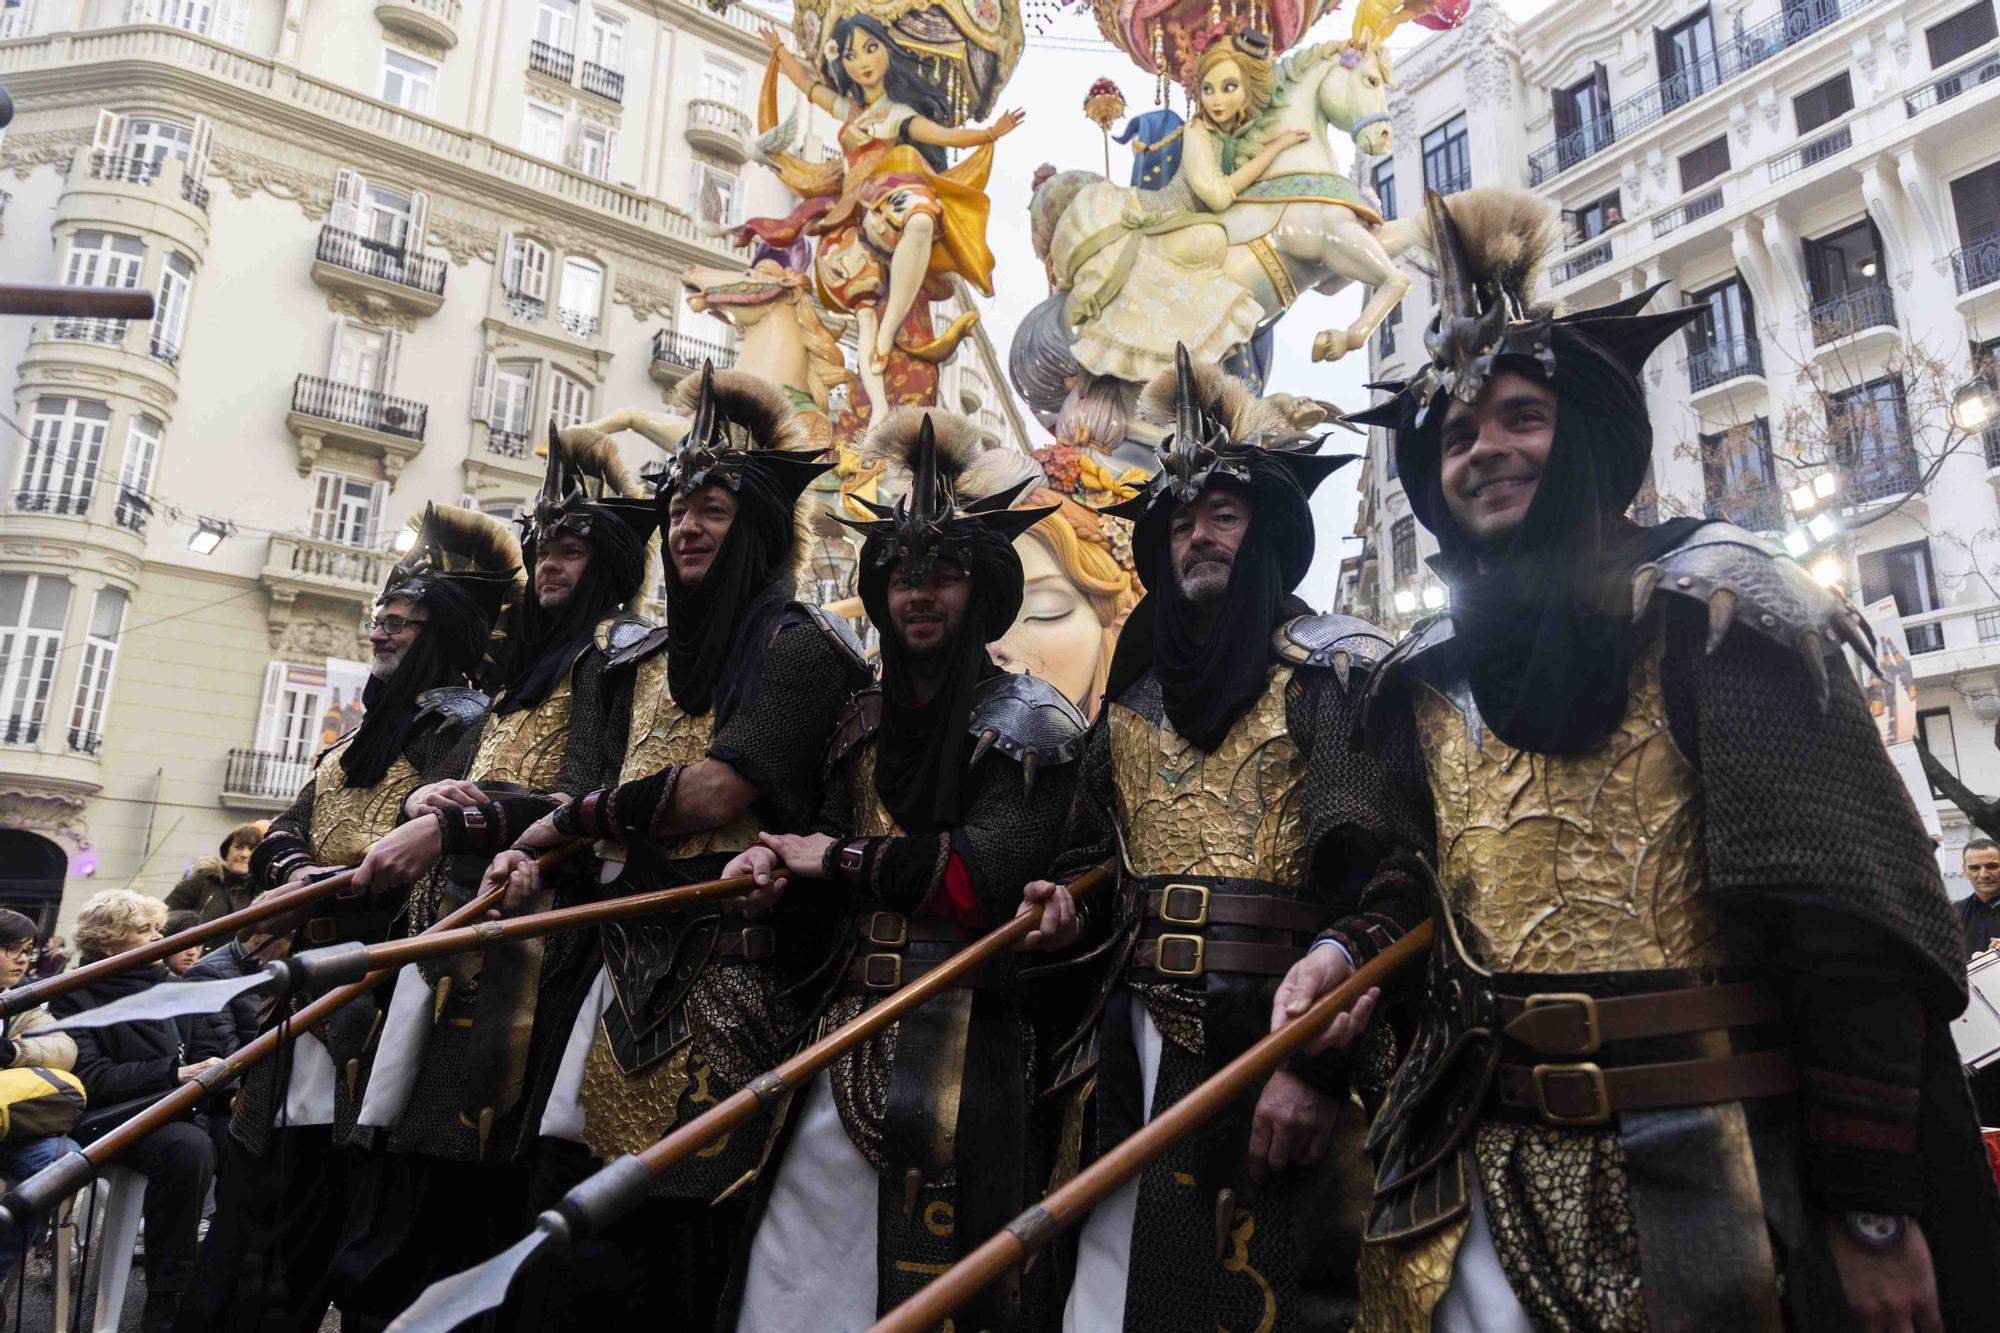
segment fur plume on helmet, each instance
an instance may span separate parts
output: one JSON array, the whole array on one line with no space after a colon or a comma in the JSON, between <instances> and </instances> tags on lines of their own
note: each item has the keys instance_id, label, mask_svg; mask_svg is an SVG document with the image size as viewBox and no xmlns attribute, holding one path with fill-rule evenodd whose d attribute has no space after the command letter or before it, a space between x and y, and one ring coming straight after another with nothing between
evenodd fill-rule
<instances>
[{"instance_id":1,"label":"fur plume on helmet","mask_svg":"<svg viewBox=\"0 0 2000 1333\"><path fill-rule=\"evenodd\" d=\"M550 434L551 443L539 451L545 455L550 448L561 448L564 472L584 481L585 491L597 499L621 497L642 498L649 493L626 465L611 437L598 431L579 428L552 428Z\"/></svg>"},{"instance_id":2,"label":"fur plume on helmet","mask_svg":"<svg viewBox=\"0 0 2000 1333\"><path fill-rule=\"evenodd\" d=\"M986 451L977 422L967 416L933 407L903 406L894 408L868 428L857 450L864 461L883 461L911 471L926 416L931 422L939 476L961 502L981 498L990 491L969 489L970 480L981 472Z\"/></svg>"},{"instance_id":3,"label":"fur plume on helmet","mask_svg":"<svg viewBox=\"0 0 2000 1333\"><path fill-rule=\"evenodd\" d=\"M736 442L745 447L804 450L812 448L808 433L797 412L778 385L762 377L741 370L729 369L712 371L714 404L719 413L748 436ZM669 403L673 411L692 418L699 410L701 375L688 375L677 385Z\"/></svg>"},{"instance_id":4,"label":"fur plume on helmet","mask_svg":"<svg viewBox=\"0 0 2000 1333\"><path fill-rule=\"evenodd\" d=\"M434 566L451 573L470 572L513 575L518 580L522 573L522 555L518 538L508 525L484 513L455 505L430 505L424 512L412 516L405 527L415 536L411 554L417 554L428 536L441 554L441 562L434 561Z\"/></svg>"},{"instance_id":5,"label":"fur plume on helmet","mask_svg":"<svg viewBox=\"0 0 2000 1333\"><path fill-rule=\"evenodd\" d=\"M1254 443L1285 430L1287 425L1276 410L1259 398L1248 383L1226 372L1213 363L1188 361L1197 396L1209 417L1223 425L1232 443ZM1176 424L1179 405L1178 386L1179 370L1162 371L1143 388L1138 401L1139 416L1152 424L1171 427Z\"/></svg>"},{"instance_id":6,"label":"fur plume on helmet","mask_svg":"<svg viewBox=\"0 0 2000 1333\"><path fill-rule=\"evenodd\" d=\"M1553 313L1545 304L1536 305L1536 292L1550 256L1561 247L1561 230L1555 205L1528 191L1502 187L1479 187L1454 194L1444 201L1463 245L1469 274L1474 281L1492 283L1511 298L1525 318Z\"/></svg>"}]
</instances>

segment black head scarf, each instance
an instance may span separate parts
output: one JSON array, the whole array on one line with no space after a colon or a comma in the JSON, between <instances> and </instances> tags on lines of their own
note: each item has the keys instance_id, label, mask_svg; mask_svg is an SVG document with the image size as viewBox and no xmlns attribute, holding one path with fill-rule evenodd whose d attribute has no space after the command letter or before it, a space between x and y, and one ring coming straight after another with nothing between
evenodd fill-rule
<instances>
[{"instance_id":1,"label":"black head scarf","mask_svg":"<svg viewBox=\"0 0 2000 1333\"><path fill-rule=\"evenodd\" d=\"M338 757L346 788L370 788L379 783L402 751L417 715L417 700L424 692L441 686L463 682L465 676L448 665L441 647L450 641L448 631L441 628L434 613L431 622L422 627L396 667L385 677L370 676L363 691L364 716Z\"/></svg>"},{"instance_id":2,"label":"black head scarf","mask_svg":"<svg viewBox=\"0 0 2000 1333\"><path fill-rule=\"evenodd\" d=\"M888 575L901 561L881 562L887 544L881 537L869 537L861 553L859 592L868 616L881 632L883 710L875 772L876 791L900 828L914 834L956 825L963 815L961 786L973 741L969 730L973 693L980 682L1000 673L985 645L1003 636L1020 609L1024 586L1019 558L1007 536L969 522L955 523L951 548L937 558L958 561L972 583L965 615L942 652L945 668L943 684L927 704L916 704L914 670L888 615Z\"/></svg>"},{"instance_id":3,"label":"black head scarf","mask_svg":"<svg viewBox=\"0 0 2000 1333\"><path fill-rule=\"evenodd\" d=\"M1398 432L1396 454L1413 510L1438 539L1441 554L1432 562L1451 589L1450 615L1475 700L1486 725L1510 746L1536 753L1575 754L1598 746L1625 715L1635 638L1629 592L1633 568L1676 545L1704 520L1686 518L1644 530L1623 516L1645 478L1653 435L1637 377L1581 332L1555 327L1557 419L1553 440L1534 500L1504 551L1483 552L1459 529L1446 505L1440 478L1440 440L1448 403L1438 402L1419 428ZM1498 367L1540 379L1535 362L1509 358Z\"/></svg>"},{"instance_id":4,"label":"black head scarf","mask_svg":"<svg viewBox=\"0 0 2000 1333\"><path fill-rule=\"evenodd\" d=\"M646 565L646 538L629 523L605 513L593 515L587 531L580 533L591 548L591 556L579 581L562 604L550 611L542 608L534 592L535 546L565 528L557 527L523 544L528 587L520 601L520 632L514 638L519 647L512 676L493 706L494 713L504 715L540 706L553 692L590 641L597 624L629 602L639 589Z\"/></svg>"},{"instance_id":5,"label":"black head scarf","mask_svg":"<svg viewBox=\"0 0 2000 1333\"><path fill-rule=\"evenodd\" d=\"M774 618L797 596L791 562L796 496L783 475L745 466L733 491L738 509L699 587L687 588L679 580L670 554L664 553L668 607L668 684L674 703L691 716L713 712L717 728L752 697ZM670 496L662 492L662 511Z\"/></svg>"}]
</instances>

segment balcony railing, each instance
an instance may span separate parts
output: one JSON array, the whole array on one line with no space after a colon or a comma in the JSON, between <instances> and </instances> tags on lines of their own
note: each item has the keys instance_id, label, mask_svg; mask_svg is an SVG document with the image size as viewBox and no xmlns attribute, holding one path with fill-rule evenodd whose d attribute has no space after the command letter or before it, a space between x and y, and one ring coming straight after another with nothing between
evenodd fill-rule
<instances>
[{"instance_id":1,"label":"balcony railing","mask_svg":"<svg viewBox=\"0 0 2000 1333\"><path fill-rule=\"evenodd\" d=\"M1815 303L1808 309L1807 320L1815 346L1822 346L1876 327L1897 327L1897 318L1891 290L1887 282L1876 282L1833 298Z\"/></svg>"},{"instance_id":2,"label":"balcony railing","mask_svg":"<svg viewBox=\"0 0 2000 1333\"><path fill-rule=\"evenodd\" d=\"M92 500L92 478L86 473L81 476L81 485L70 489L51 490L45 489L23 489L14 491L12 509L18 513L49 514L60 516L83 516L87 514Z\"/></svg>"},{"instance_id":3,"label":"balcony railing","mask_svg":"<svg viewBox=\"0 0 2000 1333\"><path fill-rule=\"evenodd\" d=\"M1612 243L1607 239L1588 249L1575 254L1556 267L1551 274L1551 285L1560 285L1609 262L1612 257Z\"/></svg>"},{"instance_id":4,"label":"balcony railing","mask_svg":"<svg viewBox=\"0 0 2000 1333\"><path fill-rule=\"evenodd\" d=\"M750 119L735 106L717 100L696 98L687 103L688 120L686 134L695 145L739 160L746 155L753 133Z\"/></svg>"},{"instance_id":5,"label":"balcony railing","mask_svg":"<svg viewBox=\"0 0 2000 1333\"><path fill-rule=\"evenodd\" d=\"M1773 531L1783 526L1786 505L1782 494L1771 488L1759 487L1734 495L1713 497L1707 502L1706 511L1709 518L1728 521L1753 532Z\"/></svg>"},{"instance_id":6,"label":"balcony railing","mask_svg":"<svg viewBox=\"0 0 2000 1333\"><path fill-rule=\"evenodd\" d=\"M87 172L91 179L126 182L136 184L148 184L156 178L160 170L160 163L141 157L93 150L89 158Z\"/></svg>"},{"instance_id":7,"label":"balcony railing","mask_svg":"<svg viewBox=\"0 0 2000 1333\"><path fill-rule=\"evenodd\" d=\"M0 744L8 745L31 746L38 743L43 725L39 718L12 716L0 723Z\"/></svg>"},{"instance_id":8,"label":"balcony railing","mask_svg":"<svg viewBox=\"0 0 2000 1333\"><path fill-rule=\"evenodd\" d=\"M524 460L530 457L531 452L528 437L525 433L489 426L486 439L487 452L511 459Z\"/></svg>"},{"instance_id":9,"label":"balcony railing","mask_svg":"<svg viewBox=\"0 0 2000 1333\"><path fill-rule=\"evenodd\" d=\"M1385 321L1378 329L1378 354L1384 358L1396 355L1397 343L1396 336L1397 324Z\"/></svg>"},{"instance_id":10,"label":"balcony railing","mask_svg":"<svg viewBox=\"0 0 2000 1333\"><path fill-rule=\"evenodd\" d=\"M1989 469L2000 467L2000 425L1988 426L1983 433L1983 448L1985 460Z\"/></svg>"},{"instance_id":11,"label":"balcony railing","mask_svg":"<svg viewBox=\"0 0 2000 1333\"><path fill-rule=\"evenodd\" d=\"M1664 236L1691 222L1710 215L1719 210L1724 202L1722 185L1716 185L1703 193L1654 218L1652 224L1652 233L1655 238Z\"/></svg>"},{"instance_id":12,"label":"balcony railing","mask_svg":"<svg viewBox=\"0 0 2000 1333\"><path fill-rule=\"evenodd\" d=\"M1683 361L1692 391L1700 392L1739 377L1764 375L1759 339L1749 336L1740 336L1720 341L1691 354Z\"/></svg>"},{"instance_id":13,"label":"balcony railing","mask_svg":"<svg viewBox=\"0 0 2000 1333\"><path fill-rule=\"evenodd\" d=\"M693 337L675 330L658 330L652 340L651 360L685 369L697 369L706 359L719 369L733 366L736 354L734 348Z\"/></svg>"},{"instance_id":14,"label":"balcony railing","mask_svg":"<svg viewBox=\"0 0 2000 1333\"><path fill-rule=\"evenodd\" d=\"M1922 473L1921 459L1905 439L1899 444L1860 459L1848 468L1844 494L1849 502L1860 504L1906 493L1914 489Z\"/></svg>"},{"instance_id":15,"label":"balcony railing","mask_svg":"<svg viewBox=\"0 0 2000 1333\"><path fill-rule=\"evenodd\" d=\"M83 728L72 727L67 730L67 745L71 752L95 756L99 753L102 742L102 735L95 731Z\"/></svg>"},{"instance_id":16,"label":"balcony railing","mask_svg":"<svg viewBox=\"0 0 2000 1333\"><path fill-rule=\"evenodd\" d=\"M271 799L288 799L297 795L311 776L311 765L308 760L281 753L232 748L227 755L224 790L231 793Z\"/></svg>"},{"instance_id":17,"label":"balcony railing","mask_svg":"<svg viewBox=\"0 0 2000 1333\"><path fill-rule=\"evenodd\" d=\"M622 103L625 80L624 74L585 60L582 66L582 77L579 85L584 91L614 102Z\"/></svg>"},{"instance_id":18,"label":"balcony railing","mask_svg":"<svg viewBox=\"0 0 2000 1333\"><path fill-rule=\"evenodd\" d=\"M178 368L179 346L158 335L149 335L148 344L149 355L171 368Z\"/></svg>"},{"instance_id":19,"label":"balcony railing","mask_svg":"<svg viewBox=\"0 0 2000 1333\"><path fill-rule=\"evenodd\" d=\"M510 290L505 293L505 306L511 317L528 322L536 322L541 320L546 312L546 303L544 299L516 290Z\"/></svg>"},{"instance_id":20,"label":"balcony railing","mask_svg":"<svg viewBox=\"0 0 2000 1333\"><path fill-rule=\"evenodd\" d=\"M313 537L279 535L272 536L263 573L266 580L287 581L308 580L366 597L380 587L396 557L376 549Z\"/></svg>"},{"instance_id":21,"label":"balcony railing","mask_svg":"<svg viewBox=\"0 0 2000 1333\"><path fill-rule=\"evenodd\" d=\"M563 308L559 310L559 322L561 327L572 336L580 338L589 338L595 335L600 325L600 319L596 314Z\"/></svg>"},{"instance_id":22,"label":"balcony railing","mask_svg":"<svg viewBox=\"0 0 2000 1333\"><path fill-rule=\"evenodd\" d=\"M1787 5L1783 14L1744 32L1717 47L1713 53L1612 107L1610 111L1580 126L1529 155L1530 185L1537 185L1628 136L1660 120L1787 49L1858 11L1871 0L1808 0L1803 4Z\"/></svg>"},{"instance_id":23,"label":"balcony railing","mask_svg":"<svg viewBox=\"0 0 2000 1333\"><path fill-rule=\"evenodd\" d=\"M1967 246L1953 252L1950 256L1957 292L1962 295L2000 281L2000 231L1996 231Z\"/></svg>"},{"instance_id":24,"label":"balcony railing","mask_svg":"<svg viewBox=\"0 0 2000 1333\"><path fill-rule=\"evenodd\" d=\"M315 258L325 263L433 295L442 295L447 267L444 260L411 252L405 248L370 239L328 224L321 228Z\"/></svg>"},{"instance_id":25,"label":"balcony railing","mask_svg":"<svg viewBox=\"0 0 2000 1333\"><path fill-rule=\"evenodd\" d=\"M535 39L530 45L529 66L531 70L566 83L572 80L575 62L573 52L565 51Z\"/></svg>"},{"instance_id":26,"label":"balcony railing","mask_svg":"<svg viewBox=\"0 0 2000 1333\"><path fill-rule=\"evenodd\" d=\"M58 340L84 342L110 346L122 346L126 335L127 321L118 319L84 318L57 318L50 322L50 336Z\"/></svg>"},{"instance_id":27,"label":"balcony railing","mask_svg":"<svg viewBox=\"0 0 2000 1333\"><path fill-rule=\"evenodd\" d=\"M428 406L415 401L392 397L378 391L339 383L303 373L295 381L292 410L304 415L419 441L424 438Z\"/></svg>"},{"instance_id":28,"label":"balcony railing","mask_svg":"<svg viewBox=\"0 0 2000 1333\"><path fill-rule=\"evenodd\" d=\"M204 212L208 211L211 195L209 189L202 183L184 174L181 184L181 193L184 200Z\"/></svg>"},{"instance_id":29,"label":"balcony railing","mask_svg":"<svg viewBox=\"0 0 2000 1333\"><path fill-rule=\"evenodd\" d=\"M1466 170L1443 177L1436 181L1426 181L1427 187L1436 190L1440 195L1449 196L1470 189L1472 182L1469 166Z\"/></svg>"},{"instance_id":30,"label":"balcony railing","mask_svg":"<svg viewBox=\"0 0 2000 1333\"><path fill-rule=\"evenodd\" d=\"M1852 125L1844 125L1804 145L1770 161L1769 176L1774 183L1828 159L1852 146Z\"/></svg>"},{"instance_id":31,"label":"balcony railing","mask_svg":"<svg viewBox=\"0 0 2000 1333\"><path fill-rule=\"evenodd\" d=\"M152 505L148 498L136 492L121 487L118 499L114 507L114 521L118 526L136 534L143 533L152 512Z\"/></svg>"},{"instance_id":32,"label":"balcony railing","mask_svg":"<svg viewBox=\"0 0 2000 1333\"><path fill-rule=\"evenodd\" d=\"M1992 51L1976 57L1964 67L1935 80L1916 92L1905 97L1906 116L1914 117L1939 105L2000 77L2000 51Z\"/></svg>"}]
</instances>

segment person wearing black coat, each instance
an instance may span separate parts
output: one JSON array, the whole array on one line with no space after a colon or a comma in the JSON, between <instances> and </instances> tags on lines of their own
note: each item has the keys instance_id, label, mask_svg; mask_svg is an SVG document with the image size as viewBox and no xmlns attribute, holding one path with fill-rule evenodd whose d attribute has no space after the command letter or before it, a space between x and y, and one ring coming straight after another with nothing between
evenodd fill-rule
<instances>
[{"instance_id":1,"label":"person wearing black coat","mask_svg":"<svg viewBox=\"0 0 2000 1333\"><path fill-rule=\"evenodd\" d=\"M142 1333L165 1333L193 1268L200 1214L215 1169L215 1146L207 1130L193 1119L166 1124L126 1151L116 1164L145 1176L144 1216L146 1297L141 1324ZM120 1106L134 1113L220 1062L222 1054L210 1020L193 1018L174 1021L135 1022L73 1032L78 1052L74 1072L84 1085L93 1119ZM81 961L87 963L159 939L166 909L159 899L115 888L95 895L80 912L77 930ZM161 964L126 971L54 1000L50 1010L59 1018L106 1004L169 980L172 974Z\"/></svg>"}]
</instances>

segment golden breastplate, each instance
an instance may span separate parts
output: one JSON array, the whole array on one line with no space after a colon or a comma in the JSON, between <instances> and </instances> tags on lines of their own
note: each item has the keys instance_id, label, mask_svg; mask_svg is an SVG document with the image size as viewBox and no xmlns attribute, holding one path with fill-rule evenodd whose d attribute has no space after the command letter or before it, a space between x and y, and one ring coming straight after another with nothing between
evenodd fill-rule
<instances>
[{"instance_id":1,"label":"golden breastplate","mask_svg":"<svg viewBox=\"0 0 2000 1333\"><path fill-rule=\"evenodd\" d=\"M854 837L899 837L905 834L883 803L874 780L878 750L877 741L870 739L864 743L853 764Z\"/></svg>"},{"instance_id":2,"label":"golden breastplate","mask_svg":"<svg viewBox=\"0 0 2000 1333\"><path fill-rule=\"evenodd\" d=\"M329 749L322 758L315 774L310 833L316 863L327 865L351 865L359 862L374 841L396 828L401 800L420 782L420 776L401 754L396 757L377 784L364 788L346 788L344 771L337 756L351 740L350 736Z\"/></svg>"},{"instance_id":3,"label":"golden breastplate","mask_svg":"<svg viewBox=\"0 0 2000 1333\"><path fill-rule=\"evenodd\" d=\"M672 766L697 764L705 757L714 739L713 713L690 717L675 704L668 689L666 653L658 652L640 661L635 677L628 747L619 774L621 782L636 780ZM677 860L724 851L734 852L754 842L761 825L753 813L747 811L727 827L696 832L675 843L671 853Z\"/></svg>"},{"instance_id":4,"label":"golden breastplate","mask_svg":"<svg viewBox=\"0 0 2000 1333\"><path fill-rule=\"evenodd\" d=\"M1304 759L1288 734L1284 694L1293 674L1290 665L1273 665L1265 691L1230 730L1218 750L1206 754L1176 732L1168 718L1156 728L1137 713L1116 704L1110 705L1109 729L1116 799L1127 861L1139 875L1183 874L1258 879L1288 885L1302 884L1305 873L1302 822Z\"/></svg>"},{"instance_id":5,"label":"golden breastplate","mask_svg":"<svg viewBox=\"0 0 2000 1333\"><path fill-rule=\"evenodd\" d=\"M566 675L541 705L505 714L489 713L470 774L474 781L513 782L541 792L553 791L561 766L571 725L572 700L570 679Z\"/></svg>"},{"instance_id":6,"label":"golden breastplate","mask_svg":"<svg viewBox=\"0 0 2000 1333\"><path fill-rule=\"evenodd\" d=\"M1412 689L1416 725L1436 808L1440 880L1481 965L1502 972L1582 972L1715 966L1725 961L1717 920L1702 896L1701 799L1696 776L1667 729L1657 637L1632 668L1626 715L1603 744L1581 755L1560 756L1523 753L1486 731L1467 693L1462 706L1420 681Z\"/></svg>"}]
</instances>

